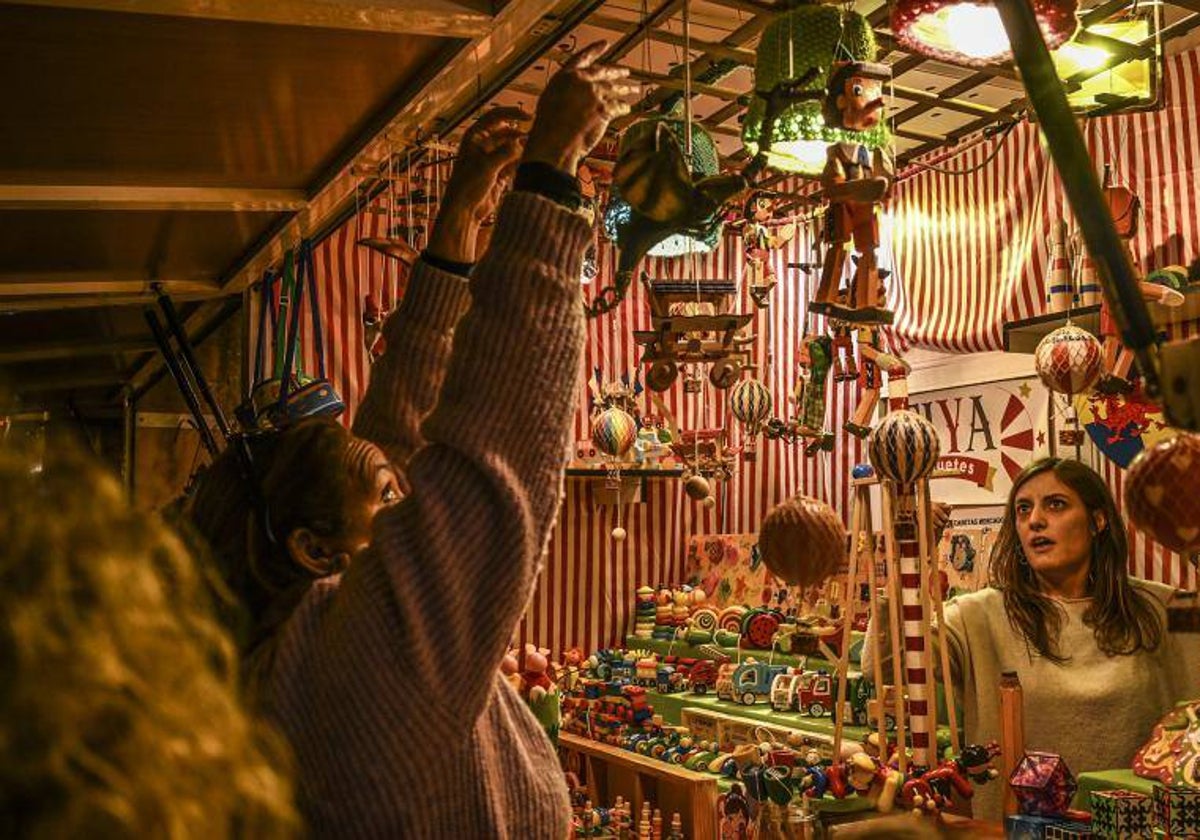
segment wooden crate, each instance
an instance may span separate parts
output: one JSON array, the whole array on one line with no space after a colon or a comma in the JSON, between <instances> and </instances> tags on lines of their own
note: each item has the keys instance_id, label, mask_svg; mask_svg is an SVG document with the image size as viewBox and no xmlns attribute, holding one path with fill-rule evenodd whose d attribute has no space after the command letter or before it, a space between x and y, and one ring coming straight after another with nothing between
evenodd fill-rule
<instances>
[{"instance_id":1,"label":"wooden crate","mask_svg":"<svg viewBox=\"0 0 1200 840\"><path fill-rule=\"evenodd\" d=\"M559 733L559 748L563 765L579 772L593 803L611 804L618 795L631 802L633 815L640 814L643 802L650 801L660 810L668 825L673 812L681 815L685 837L700 840L717 836L717 776L701 773L569 733Z\"/></svg>"}]
</instances>

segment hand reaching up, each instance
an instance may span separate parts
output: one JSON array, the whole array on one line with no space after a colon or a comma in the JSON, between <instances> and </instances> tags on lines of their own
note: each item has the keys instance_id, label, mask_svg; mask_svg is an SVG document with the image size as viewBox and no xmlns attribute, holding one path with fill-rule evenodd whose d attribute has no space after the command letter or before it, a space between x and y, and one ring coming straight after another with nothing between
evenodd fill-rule
<instances>
[{"instance_id":1,"label":"hand reaching up","mask_svg":"<svg viewBox=\"0 0 1200 840\"><path fill-rule=\"evenodd\" d=\"M524 136L521 126L531 118L519 108L496 108L486 113L465 134L460 144L454 168L446 188L429 244L429 252L449 261L469 263L475 261L479 228L483 221L493 215L516 165Z\"/></svg>"},{"instance_id":2,"label":"hand reaching up","mask_svg":"<svg viewBox=\"0 0 1200 840\"><path fill-rule=\"evenodd\" d=\"M610 121L629 112L630 106L622 99L635 92L635 87L626 83L628 69L596 64L608 44L602 41L591 44L572 56L551 79L539 100L534 124L527 143L523 160L527 162L542 162L574 175L580 162L601 139Z\"/></svg>"}]
</instances>

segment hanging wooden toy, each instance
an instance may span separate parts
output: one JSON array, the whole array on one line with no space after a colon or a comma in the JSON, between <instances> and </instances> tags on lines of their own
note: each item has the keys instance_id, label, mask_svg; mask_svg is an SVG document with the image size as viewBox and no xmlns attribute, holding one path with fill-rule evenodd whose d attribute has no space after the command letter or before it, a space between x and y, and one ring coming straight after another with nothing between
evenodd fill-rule
<instances>
[{"instance_id":1,"label":"hanging wooden toy","mask_svg":"<svg viewBox=\"0 0 1200 840\"><path fill-rule=\"evenodd\" d=\"M745 260L743 275L751 298L759 308L766 307L770 293L777 284L777 278L771 258L773 252L793 239L796 232L795 222L782 224L774 223L774 207L777 194L757 190L752 192L746 201L743 212L742 232L743 252Z\"/></svg>"},{"instance_id":2,"label":"hanging wooden toy","mask_svg":"<svg viewBox=\"0 0 1200 840\"><path fill-rule=\"evenodd\" d=\"M602 410L592 422L592 439L597 448L614 459L607 464L606 486L616 494L617 523L610 534L614 540L620 542L626 538L627 532L621 525L621 490L620 465L634 445L637 433L637 424L633 417L625 411L614 406Z\"/></svg>"},{"instance_id":3,"label":"hanging wooden toy","mask_svg":"<svg viewBox=\"0 0 1200 840\"><path fill-rule=\"evenodd\" d=\"M1064 426L1059 431L1059 444L1065 446L1080 446L1085 435L1079 425L1077 413L1071 399L1074 395L1087 392L1099 378L1103 369L1101 345L1090 333L1074 325L1068 320L1067 324L1046 335L1035 348L1035 369L1040 379L1052 393L1068 395L1067 405L1064 411Z\"/></svg>"},{"instance_id":4,"label":"hanging wooden toy","mask_svg":"<svg viewBox=\"0 0 1200 840\"><path fill-rule=\"evenodd\" d=\"M744 425L744 439L742 453L744 460L754 460L756 453L756 438L764 423L770 416L772 404L771 394L766 385L754 378L741 380L731 390L729 396L729 405L733 416Z\"/></svg>"},{"instance_id":5,"label":"hanging wooden toy","mask_svg":"<svg viewBox=\"0 0 1200 840\"><path fill-rule=\"evenodd\" d=\"M824 195L828 203L824 237L827 244L820 285L810 305L810 311L857 323L891 323L894 314L884 307L882 282L878 270L876 250L880 242L878 218L879 206L890 194L893 175L890 153L882 148L873 151L860 143L842 142L828 146L826 166L821 178ZM854 131L868 131L880 122L884 105L883 83L891 79L891 69L887 65L864 62L841 62L831 72L823 110L827 126ZM841 295L838 287L847 247L851 242L858 252L859 258L846 293Z\"/></svg>"},{"instance_id":6,"label":"hanging wooden toy","mask_svg":"<svg viewBox=\"0 0 1200 840\"><path fill-rule=\"evenodd\" d=\"M859 361L857 368L862 390L853 417L842 426L848 433L864 439L871 433L870 422L877 406L884 373L888 376L889 391L900 390L907 394L906 379L911 367L904 360L897 356L882 350L880 344L880 331L877 327L866 325L859 327L857 336Z\"/></svg>"}]
</instances>

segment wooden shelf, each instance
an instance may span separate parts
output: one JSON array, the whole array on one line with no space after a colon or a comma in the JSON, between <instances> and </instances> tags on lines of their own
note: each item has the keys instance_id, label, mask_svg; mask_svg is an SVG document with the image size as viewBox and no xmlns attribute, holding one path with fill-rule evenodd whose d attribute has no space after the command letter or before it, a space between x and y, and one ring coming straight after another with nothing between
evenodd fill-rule
<instances>
[{"instance_id":1,"label":"wooden shelf","mask_svg":"<svg viewBox=\"0 0 1200 840\"><path fill-rule=\"evenodd\" d=\"M575 770L586 786L593 805L610 807L618 795L630 802L635 822L645 801L649 801L663 814L664 830L669 827L672 813L678 812L681 816L685 836L689 838L711 838L717 836L717 816L718 778L569 733L559 733L559 747L564 767Z\"/></svg>"},{"instance_id":2,"label":"wooden shelf","mask_svg":"<svg viewBox=\"0 0 1200 840\"><path fill-rule=\"evenodd\" d=\"M1067 323L1067 313L1061 312L1011 322L1004 324L1004 350L1008 352L1033 353L1039 341L1050 332ZM1166 307L1153 303L1148 304L1152 322L1159 328L1200 320L1200 286L1192 286L1184 291L1185 301L1180 307ZM1100 305L1071 309L1070 316L1072 323L1099 337L1100 321Z\"/></svg>"},{"instance_id":3,"label":"wooden shelf","mask_svg":"<svg viewBox=\"0 0 1200 840\"><path fill-rule=\"evenodd\" d=\"M638 468L620 465L620 474L622 478L677 478L683 475L683 467ZM571 477L604 478L609 474L609 470L603 467L566 467L566 476Z\"/></svg>"}]
</instances>

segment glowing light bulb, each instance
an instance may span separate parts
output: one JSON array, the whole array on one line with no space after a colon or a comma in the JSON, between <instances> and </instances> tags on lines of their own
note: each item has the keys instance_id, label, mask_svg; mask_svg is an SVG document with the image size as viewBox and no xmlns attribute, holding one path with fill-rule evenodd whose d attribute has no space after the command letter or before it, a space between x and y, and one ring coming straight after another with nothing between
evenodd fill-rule
<instances>
[{"instance_id":1,"label":"glowing light bulb","mask_svg":"<svg viewBox=\"0 0 1200 840\"><path fill-rule=\"evenodd\" d=\"M956 52L975 60L987 60L1007 53L1010 49L1010 44L997 8L992 4L982 5L967 3L943 7L933 14L922 17L913 25L913 32L916 37L943 50Z\"/></svg>"}]
</instances>

